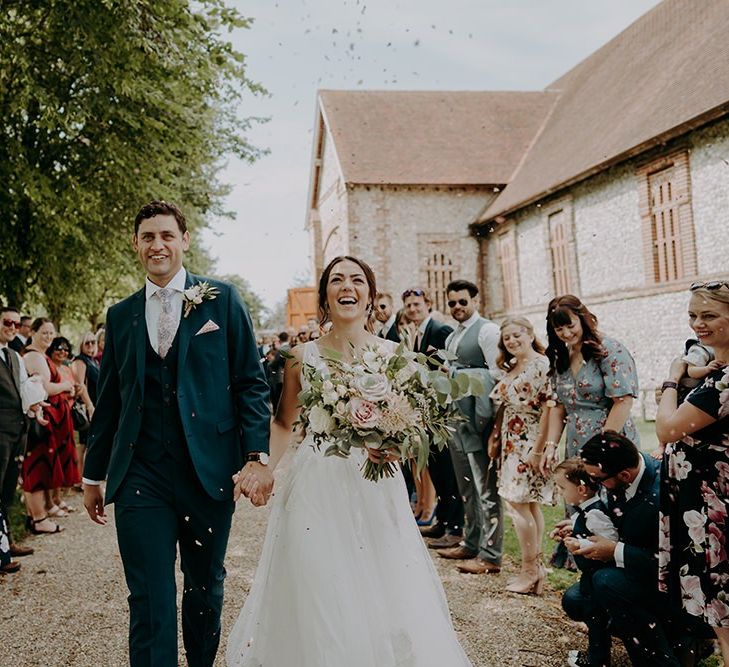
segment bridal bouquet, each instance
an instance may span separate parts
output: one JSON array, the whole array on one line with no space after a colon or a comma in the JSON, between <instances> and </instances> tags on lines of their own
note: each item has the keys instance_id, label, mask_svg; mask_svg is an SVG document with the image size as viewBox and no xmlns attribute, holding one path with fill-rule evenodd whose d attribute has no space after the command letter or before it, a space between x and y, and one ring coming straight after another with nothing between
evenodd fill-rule
<instances>
[{"instance_id":1,"label":"bridal bouquet","mask_svg":"<svg viewBox=\"0 0 729 667\"><path fill-rule=\"evenodd\" d=\"M394 352L371 346L354 355L353 362L345 362L340 354L330 350L325 357L329 373L306 364L302 370L309 386L299 394L301 408L300 423L305 425L317 448L325 447L324 455L347 458L353 447L380 450L384 456L379 464L367 459L363 466L363 477L373 481L393 476L397 470L396 463L385 461L385 455L393 454L403 460L414 459L419 474L426 466L431 445L443 449L454 429L451 424L460 417L451 407L453 402L469 395L480 395L485 390L478 380L465 374L450 377L440 369L434 369L427 356L407 350L402 343ZM450 354L441 350L442 359L446 359Z\"/></svg>"}]
</instances>

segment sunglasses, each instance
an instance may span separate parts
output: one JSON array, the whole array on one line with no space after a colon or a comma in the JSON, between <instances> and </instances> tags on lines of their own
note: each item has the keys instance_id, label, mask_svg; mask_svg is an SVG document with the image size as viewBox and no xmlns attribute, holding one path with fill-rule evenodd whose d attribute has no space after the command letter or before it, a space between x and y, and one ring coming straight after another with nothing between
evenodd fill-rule
<instances>
[{"instance_id":1,"label":"sunglasses","mask_svg":"<svg viewBox=\"0 0 729 667\"><path fill-rule=\"evenodd\" d=\"M19 321L17 321L10 319L3 319L2 321L2 325L9 328L19 328L21 325Z\"/></svg>"},{"instance_id":2,"label":"sunglasses","mask_svg":"<svg viewBox=\"0 0 729 667\"><path fill-rule=\"evenodd\" d=\"M469 305L469 300L465 299L466 298L462 298L457 300L448 300L447 304L449 308L454 308L457 304L463 307Z\"/></svg>"},{"instance_id":3,"label":"sunglasses","mask_svg":"<svg viewBox=\"0 0 729 667\"><path fill-rule=\"evenodd\" d=\"M69 347L61 346L55 349L56 352L67 353L71 352L70 351Z\"/></svg>"},{"instance_id":4,"label":"sunglasses","mask_svg":"<svg viewBox=\"0 0 729 667\"><path fill-rule=\"evenodd\" d=\"M83 342L83 345L94 345L96 344L96 340L87 340Z\"/></svg>"},{"instance_id":5,"label":"sunglasses","mask_svg":"<svg viewBox=\"0 0 729 667\"><path fill-rule=\"evenodd\" d=\"M706 282L698 281L690 284L690 291L694 291L699 289L716 290L720 289L723 287L729 289L729 281L710 281Z\"/></svg>"},{"instance_id":6,"label":"sunglasses","mask_svg":"<svg viewBox=\"0 0 729 667\"><path fill-rule=\"evenodd\" d=\"M411 296L425 296L425 291L420 289L407 289L409 290L405 290L402 294L402 299L404 299Z\"/></svg>"}]
</instances>

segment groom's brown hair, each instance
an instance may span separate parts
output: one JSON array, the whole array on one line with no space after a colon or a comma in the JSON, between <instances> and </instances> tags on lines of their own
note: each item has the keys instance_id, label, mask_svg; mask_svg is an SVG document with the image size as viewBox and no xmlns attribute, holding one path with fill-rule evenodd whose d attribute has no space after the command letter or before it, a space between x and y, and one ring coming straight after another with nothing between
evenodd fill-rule
<instances>
[{"instance_id":1,"label":"groom's brown hair","mask_svg":"<svg viewBox=\"0 0 729 667\"><path fill-rule=\"evenodd\" d=\"M137 235L142 221L160 215L173 215L178 225L180 233L184 234L187 230L186 218L178 206L171 202L167 202L162 200L154 200L142 206L135 218L134 225L134 234Z\"/></svg>"}]
</instances>

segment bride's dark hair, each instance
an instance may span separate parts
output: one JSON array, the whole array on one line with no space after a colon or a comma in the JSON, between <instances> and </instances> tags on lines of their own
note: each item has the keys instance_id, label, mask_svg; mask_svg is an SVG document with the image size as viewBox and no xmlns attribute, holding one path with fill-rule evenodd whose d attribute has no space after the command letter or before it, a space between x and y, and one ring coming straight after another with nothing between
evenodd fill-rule
<instances>
[{"instance_id":1,"label":"bride's dark hair","mask_svg":"<svg viewBox=\"0 0 729 667\"><path fill-rule=\"evenodd\" d=\"M330 320L330 313L327 301L327 288L330 276L335 266L339 263L346 260L350 261L358 265L362 270L368 283L369 301L367 308L368 312L368 317L365 327L369 332L374 332L374 325L373 306L377 293L376 281L374 273L370 266L362 260L352 256L338 256L333 258L322 272L318 288L318 302L320 327Z\"/></svg>"}]
</instances>

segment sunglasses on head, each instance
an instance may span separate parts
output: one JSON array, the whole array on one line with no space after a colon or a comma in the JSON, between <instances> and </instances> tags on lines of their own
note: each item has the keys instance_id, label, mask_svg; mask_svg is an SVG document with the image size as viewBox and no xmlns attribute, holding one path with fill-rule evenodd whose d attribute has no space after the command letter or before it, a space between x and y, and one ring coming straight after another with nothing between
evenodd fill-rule
<instances>
[{"instance_id":1,"label":"sunglasses on head","mask_svg":"<svg viewBox=\"0 0 729 667\"><path fill-rule=\"evenodd\" d=\"M711 281L705 282L701 281L697 281L690 285L690 291L694 291L699 289L716 290L720 289L723 287L729 289L729 281Z\"/></svg>"},{"instance_id":2,"label":"sunglasses on head","mask_svg":"<svg viewBox=\"0 0 729 667\"><path fill-rule=\"evenodd\" d=\"M462 298L457 300L448 300L447 304L449 308L454 308L457 304L464 307L468 305L470 301L464 298Z\"/></svg>"},{"instance_id":3,"label":"sunglasses on head","mask_svg":"<svg viewBox=\"0 0 729 667\"><path fill-rule=\"evenodd\" d=\"M19 321L17 321L10 319L3 319L2 321L2 325L9 328L19 328L21 325Z\"/></svg>"},{"instance_id":4,"label":"sunglasses on head","mask_svg":"<svg viewBox=\"0 0 729 667\"><path fill-rule=\"evenodd\" d=\"M407 289L409 290L405 290L402 294L402 299L404 299L411 296L423 296L425 295L425 291L421 289Z\"/></svg>"}]
</instances>

